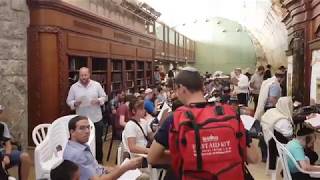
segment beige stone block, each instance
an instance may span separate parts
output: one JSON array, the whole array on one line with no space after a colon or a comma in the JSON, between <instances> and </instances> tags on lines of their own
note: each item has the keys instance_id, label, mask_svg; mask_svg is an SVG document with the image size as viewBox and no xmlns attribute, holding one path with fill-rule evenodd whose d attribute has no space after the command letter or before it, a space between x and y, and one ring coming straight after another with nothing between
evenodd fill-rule
<instances>
[{"instance_id":1,"label":"beige stone block","mask_svg":"<svg viewBox=\"0 0 320 180\"><path fill-rule=\"evenodd\" d=\"M17 60L0 60L0 72L1 76L26 76L27 74L27 63L25 59L25 61Z\"/></svg>"},{"instance_id":2,"label":"beige stone block","mask_svg":"<svg viewBox=\"0 0 320 180\"><path fill-rule=\"evenodd\" d=\"M27 7L26 2L26 0L11 0L11 9L15 10L16 11L26 11Z\"/></svg>"},{"instance_id":3,"label":"beige stone block","mask_svg":"<svg viewBox=\"0 0 320 180\"><path fill-rule=\"evenodd\" d=\"M12 21L3 21L1 24L0 31L1 29L0 36L1 34L4 38L11 39L26 39L27 31L26 26Z\"/></svg>"},{"instance_id":4,"label":"beige stone block","mask_svg":"<svg viewBox=\"0 0 320 180\"><path fill-rule=\"evenodd\" d=\"M2 87L0 90L0 103L5 106L5 110L0 116L0 121L7 122L12 135L20 142L26 144L27 140L27 94L25 90L21 91L18 88L26 86L26 78L18 83L21 85L17 86L17 85L13 79L18 78L18 79L22 77L8 76L2 76L2 78L0 81L0 86Z\"/></svg>"}]
</instances>

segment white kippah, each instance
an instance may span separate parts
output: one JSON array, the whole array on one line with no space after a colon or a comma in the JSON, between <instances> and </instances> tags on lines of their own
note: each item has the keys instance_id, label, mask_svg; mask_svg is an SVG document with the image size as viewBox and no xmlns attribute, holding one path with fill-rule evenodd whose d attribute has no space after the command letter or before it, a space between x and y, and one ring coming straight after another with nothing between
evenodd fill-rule
<instances>
[{"instance_id":1,"label":"white kippah","mask_svg":"<svg viewBox=\"0 0 320 180\"><path fill-rule=\"evenodd\" d=\"M198 70L196 68L188 66L189 67L185 67L181 70L185 71L196 72L198 72Z\"/></svg>"}]
</instances>

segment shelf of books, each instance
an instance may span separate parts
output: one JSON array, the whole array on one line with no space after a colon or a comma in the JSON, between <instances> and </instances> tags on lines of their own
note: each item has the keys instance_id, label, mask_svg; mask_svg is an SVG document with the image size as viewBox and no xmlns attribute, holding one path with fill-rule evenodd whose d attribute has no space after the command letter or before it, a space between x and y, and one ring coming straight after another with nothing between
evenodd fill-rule
<instances>
[{"instance_id":1,"label":"shelf of books","mask_svg":"<svg viewBox=\"0 0 320 180\"><path fill-rule=\"evenodd\" d=\"M92 58L92 66L91 79L95 80L95 81L99 82L105 91L106 93L107 91L107 75L108 73L107 68L108 70L107 63L107 59L101 58Z\"/></svg>"},{"instance_id":2,"label":"shelf of books","mask_svg":"<svg viewBox=\"0 0 320 180\"><path fill-rule=\"evenodd\" d=\"M145 84L144 69L144 62L142 61L137 61L136 76L136 84L137 90L142 89L140 88L145 88Z\"/></svg>"},{"instance_id":3,"label":"shelf of books","mask_svg":"<svg viewBox=\"0 0 320 180\"><path fill-rule=\"evenodd\" d=\"M111 74L111 92L114 92L123 90L123 85L122 68L122 60L111 60L111 67L112 65Z\"/></svg>"},{"instance_id":4,"label":"shelf of books","mask_svg":"<svg viewBox=\"0 0 320 180\"><path fill-rule=\"evenodd\" d=\"M69 56L68 59L68 65L69 77L68 76L69 83L69 87L73 84L77 82L79 79L79 71L81 67L87 67L88 65L88 59L87 57L79 56Z\"/></svg>"},{"instance_id":5,"label":"shelf of books","mask_svg":"<svg viewBox=\"0 0 320 180\"><path fill-rule=\"evenodd\" d=\"M135 73L134 61L125 61L125 86L126 90L132 93L134 92L134 84L135 86L134 82L135 76L134 71Z\"/></svg>"}]
</instances>

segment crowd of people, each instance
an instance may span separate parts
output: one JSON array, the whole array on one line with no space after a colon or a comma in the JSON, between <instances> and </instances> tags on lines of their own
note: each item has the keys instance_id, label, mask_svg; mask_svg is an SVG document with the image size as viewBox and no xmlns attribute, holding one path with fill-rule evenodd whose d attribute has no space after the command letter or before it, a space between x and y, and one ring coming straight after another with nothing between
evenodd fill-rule
<instances>
[{"instance_id":1,"label":"crowd of people","mask_svg":"<svg viewBox=\"0 0 320 180\"><path fill-rule=\"evenodd\" d=\"M271 173L275 171L278 153L275 140L264 131L269 129L278 140L286 146L303 170L320 171L320 166L314 165L318 158L314 150L315 135L313 129L304 126L297 128L293 112L294 104L292 98L286 95L286 68L282 65L273 74L271 65L258 66L254 74L243 74L241 68L236 68L229 76L220 71L213 74L207 72L202 76L198 70L192 67L174 68L165 75L156 67L154 73L155 87L142 89L134 93L115 92L109 100L101 85L90 78L90 70L84 66L79 72L79 81L71 86L66 102L73 111L78 115L69 121L68 126L70 137L63 154L64 161L51 170L51 180L81 180L116 179L129 170L140 168L144 175L150 178L150 173L147 164L157 167L165 168L167 172L165 179L254 179L246 167L248 163L266 162ZM11 137L7 125L1 121L0 127L2 163L5 170L19 164L22 180L27 178L31 161L29 155L18 151L13 151L10 141ZM120 166L112 167L103 166L103 136L106 123L112 124L116 130L115 137L121 141L126 156L130 159ZM96 147L95 158L87 144L90 134L89 120L94 123ZM289 168L293 179L312 179L309 175L298 171L293 162L288 160ZM247 108L246 114L253 116L256 120L252 128L246 130L239 116ZM159 119L158 114L164 104L170 107ZM301 119L312 118L315 114L309 113ZM253 143L253 138L258 138L259 146ZM254 136L252 129L259 133Z\"/></svg>"}]
</instances>

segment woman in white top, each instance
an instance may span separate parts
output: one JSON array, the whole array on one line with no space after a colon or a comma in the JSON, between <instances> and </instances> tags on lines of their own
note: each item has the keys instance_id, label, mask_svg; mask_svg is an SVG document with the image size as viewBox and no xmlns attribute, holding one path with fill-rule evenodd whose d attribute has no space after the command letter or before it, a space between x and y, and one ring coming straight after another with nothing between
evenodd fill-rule
<instances>
[{"instance_id":1,"label":"woman in white top","mask_svg":"<svg viewBox=\"0 0 320 180\"><path fill-rule=\"evenodd\" d=\"M278 141L284 144L287 144L290 139L292 138L293 132L293 124L292 115L293 107L292 98L290 97L281 97L278 101L275 108L270 109L261 117L262 125L263 129L268 129L272 132L273 132ZM265 135L265 139L267 143L268 141L268 154L269 154L268 158L269 170L275 170L276 168L276 162L278 154L275 141L270 137L266 134Z\"/></svg>"},{"instance_id":2,"label":"woman in white top","mask_svg":"<svg viewBox=\"0 0 320 180\"><path fill-rule=\"evenodd\" d=\"M126 124L122 135L123 137L122 139L124 147L127 152L129 152L131 157L135 155L136 154L148 154L149 148L147 148L148 141L151 141L152 136L152 132L150 127L149 126L147 121L143 119L145 116L146 112L144 108L144 101L142 100L135 100L129 104L129 108L133 116L131 118Z\"/></svg>"}]
</instances>

